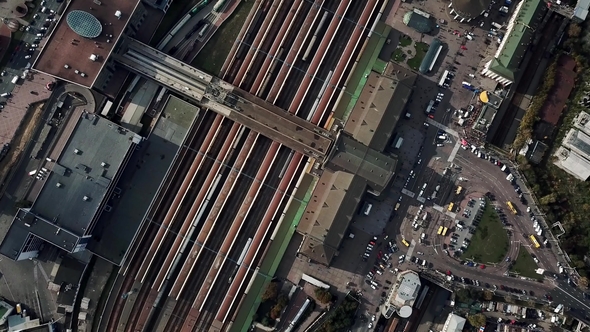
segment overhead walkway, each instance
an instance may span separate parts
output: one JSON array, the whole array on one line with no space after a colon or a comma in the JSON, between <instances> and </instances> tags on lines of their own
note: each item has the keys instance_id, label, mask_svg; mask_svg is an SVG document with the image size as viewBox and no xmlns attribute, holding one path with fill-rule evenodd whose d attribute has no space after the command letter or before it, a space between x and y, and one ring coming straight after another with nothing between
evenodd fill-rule
<instances>
[{"instance_id":1,"label":"overhead walkway","mask_svg":"<svg viewBox=\"0 0 590 332\"><path fill-rule=\"evenodd\" d=\"M326 162L331 148L335 139L335 134L281 109L230 84L188 65L149 46L127 37L114 57L114 59L131 70L153 80L166 87L194 100L200 105L228 118L307 156L318 159L322 164Z\"/></svg>"}]
</instances>

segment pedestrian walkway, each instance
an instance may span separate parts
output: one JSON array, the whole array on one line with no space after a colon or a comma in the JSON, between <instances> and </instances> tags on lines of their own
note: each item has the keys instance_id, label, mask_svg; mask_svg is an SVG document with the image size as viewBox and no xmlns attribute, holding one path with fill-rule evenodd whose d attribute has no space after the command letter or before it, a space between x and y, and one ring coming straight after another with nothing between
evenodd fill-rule
<instances>
[{"instance_id":1,"label":"pedestrian walkway","mask_svg":"<svg viewBox=\"0 0 590 332\"><path fill-rule=\"evenodd\" d=\"M22 85L16 85L12 93L12 98L8 100L6 106L0 113L2 118L0 122L0 146L11 142L22 122L30 106L35 103L48 99L51 94L46 88L47 83L52 82L52 78L48 76L36 73L32 75L32 79L26 79Z\"/></svg>"},{"instance_id":2,"label":"pedestrian walkway","mask_svg":"<svg viewBox=\"0 0 590 332\"><path fill-rule=\"evenodd\" d=\"M458 132L450 128L445 125L438 122L432 119L428 118L426 118L426 122L444 131L453 136L457 139L459 139L459 135Z\"/></svg>"}]
</instances>

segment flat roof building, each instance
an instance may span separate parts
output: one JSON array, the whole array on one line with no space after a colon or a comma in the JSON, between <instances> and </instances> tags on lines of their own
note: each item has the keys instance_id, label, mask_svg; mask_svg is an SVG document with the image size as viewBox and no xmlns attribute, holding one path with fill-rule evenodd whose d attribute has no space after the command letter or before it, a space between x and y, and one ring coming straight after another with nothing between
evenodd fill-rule
<instances>
[{"instance_id":1,"label":"flat roof building","mask_svg":"<svg viewBox=\"0 0 590 332\"><path fill-rule=\"evenodd\" d=\"M554 162L554 164L573 176L577 178L582 181L586 181L590 176L590 161L585 158L574 151L569 150L563 146L559 147L554 156L557 157Z\"/></svg>"},{"instance_id":2,"label":"flat roof building","mask_svg":"<svg viewBox=\"0 0 590 332\"><path fill-rule=\"evenodd\" d=\"M572 18L574 21L581 22L585 21L588 15L589 10L590 6L590 0L578 0L574 9L573 16Z\"/></svg>"},{"instance_id":3,"label":"flat roof building","mask_svg":"<svg viewBox=\"0 0 590 332\"><path fill-rule=\"evenodd\" d=\"M566 135L562 143L563 146L575 152L586 159L590 160L590 136L584 132L574 128L572 128Z\"/></svg>"},{"instance_id":4,"label":"flat roof building","mask_svg":"<svg viewBox=\"0 0 590 332\"><path fill-rule=\"evenodd\" d=\"M463 329L465 325L466 321L466 319L451 312L448 316L446 321L441 332L461 332Z\"/></svg>"},{"instance_id":5,"label":"flat roof building","mask_svg":"<svg viewBox=\"0 0 590 332\"><path fill-rule=\"evenodd\" d=\"M403 17L403 23L409 27L421 33L429 33L434 29L434 24L432 20L430 15L424 12L417 9L407 12Z\"/></svg>"},{"instance_id":6,"label":"flat roof building","mask_svg":"<svg viewBox=\"0 0 590 332\"><path fill-rule=\"evenodd\" d=\"M482 74L495 80L505 86L512 84L519 78L520 66L529 47L533 40L535 30L539 24L546 10L545 2L541 0L524 0L519 2L513 14L508 23L506 33L493 59L485 64Z\"/></svg>"},{"instance_id":7,"label":"flat roof building","mask_svg":"<svg viewBox=\"0 0 590 332\"><path fill-rule=\"evenodd\" d=\"M417 272L411 270L407 270L399 273L387 296L386 302L381 307L383 316L387 319L391 318L395 312L404 318L410 317L412 311L411 309L418 296L421 285L421 281Z\"/></svg>"},{"instance_id":8,"label":"flat roof building","mask_svg":"<svg viewBox=\"0 0 590 332\"><path fill-rule=\"evenodd\" d=\"M59 21L49 29L50 33L46 43L32 67L36 70L54 77L89 88L95 87L100 90L106 88L108 82L116 71L110 57L114 47L123 34L134 36L147 14L142 2L138 0L104 0L92 2L74 0L69 2Z\"/></svg>"},{"instance_id":9,"label":"flat roof building","mask_svg":"<svg viewBox=\"0 0 590 332\"><path fill-rule=\"evenodd\" d=\"M36 181L43 181L41 189L28 208L20 208L14 218L9 230L0 247L0 253L14 260L19 260L34 257L43 241L50 243L68 252L77 252L84 249L92 236L93 230L120 175L136 145L142 139L135 134L95 114L83 112L79 118L71 118L70 121L75 121L75 127L56 160L48 161L36 177Z\"/></svg>"},{"instance_id":10,"label":"flat roof building","mask_svg":"<svg viewBox=\"0 0 590 332\"><path fill-rule=\"evenodd\" d=\"M333 258L338 255L339 247L347 232L350 223L357 213L363 197L368 190L378 196L387 186L397 165L396 157L388 157L382 153L388 146L392 138L392 133L411 95L417 75L409 70L396 64L388 64L383 75L373 72L368 75L365 86L344 127L345 135L334 152L334 156L328 164L328 169L324 170L313 193L313 198L308 204L297 229L304 237L299 249L299 253L323 265L330 265Z\"/></svg>"}]
</instances>

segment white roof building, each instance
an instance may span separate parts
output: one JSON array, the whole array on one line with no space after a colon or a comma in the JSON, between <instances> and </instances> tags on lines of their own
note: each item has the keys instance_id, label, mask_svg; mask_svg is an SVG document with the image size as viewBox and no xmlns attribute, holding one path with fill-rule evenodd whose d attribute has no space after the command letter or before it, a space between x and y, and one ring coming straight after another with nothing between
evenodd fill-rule
<instances>
[{"instance_id":1,"label":"white roof building","mask_svg":"<svg viewBox=\"0 0 590 332\"><path fill-rule=\"evenodd\" d=\"M585 181L590 177L590 114L581 111L574 121L574 127L566 135L562 142L562 146L558 148L554 156L557 157L554 164L580 180Z\"/></svg>"},{"instance_id":2,"label":"white roof building","mask_svg":"<svg viewBox=\"0 0 590 332\"><path fill-rule=\"evenodd\" d=\"M441 332L460 332L463 330L466 320L466 319L453 313L451 313L447 318Z\"/></svg>"},{"instance_id":3,"label":"white roof building","mask_svg":"<svg viewBox=\"0 0 590 332\"><path fill-rule=\"evenodd\" d=\"M420 277L417 272L409 270L399 273L396 281L392 286L388 295L386 303L382 307L382 313L388 320L396 312L402 312L405 317L411 315L411 308L418 296L421 285Z\"/></svg>"}]
</instances>

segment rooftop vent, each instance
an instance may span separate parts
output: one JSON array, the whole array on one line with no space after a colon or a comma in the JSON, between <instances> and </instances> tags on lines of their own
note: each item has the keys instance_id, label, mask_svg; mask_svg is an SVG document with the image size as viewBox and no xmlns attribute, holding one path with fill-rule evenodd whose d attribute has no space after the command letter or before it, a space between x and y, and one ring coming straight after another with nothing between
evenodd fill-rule
<instances>
[{"instance_id":1,"label":"rooftop vent","mask_svg":"<svg viewBox=\"0 0 590 332\"><path fill-rule=\"evenodd\" d=\"M89 58L92 61L97 61L99 60L99 56L94 54L91 54Z\"/></svg>"},{"instance_id":2,"label":"rooftop vent","mask_svg":"<svg viewBox=\"0 0 590 332\"><path fill-rule=\"evenodd\" d=\"M88 76L84 73L82 72L81 71L80 76L84 77Z\"/></svg>"},{"instance_id":3,"label":"rooftop vent","mask_svg":"<svg viewBox=\"0 0 590 332\"><path fill-rule=\"evenodd\" d=\"M80 72L80 71L76 69L75 72L77 74L81 73Z\"/></svg>"},{"instance_id":4,"label":"rooftop vent","mask_svg":"<svg viewBox=\"0 0 590 332\"><path fill-rule=\"evenodd\" d=\"M101 167L106 168L108 167L108 164L105 162L101 162Z\"/></svg>"},{"instance_id":5,"label":"rooftop vent","mask_svg":"<svg viewBox=\"0 0 590 332\"><path fill-rule=\"evenodd\" d=\"M66 65L65 63L64 68L67 69L71 68L67 63Z\"/></svg>"},{"instance_id":6,"label":"rooftop vent","mask_svg":"<svg viewBox=\"0 0 590 332\"><path fill-rule=\"evenodd\" d=\"M90 197L86 196L84 196L83 199L85 201L89 201L90 199Z\"/></svg>"},{"instance_id":7,"label":"rooftop vent","mask_svg":"<svg viewBox=\"0 0 590 332\"><path fill-rule=\"evenodd\" d=\"M118 10L115 12L115 17L117 17L117 19L121 19L122 15L122 12Z\"/></svg>"},{"instance_id":8,"label":"rooftop vent","mask_svg":"<svg viewBox=\"0 0 590 332\"><path fill-rule=\"evenodd\" d=\"M78 149L74 149L74 154L78 154L77 155L81 154L81 151Z\"/></svg>"},{"instance_id":9,"label":"rooftop vent","mask_svg":"<svg viewBox=\"0 0 590 332\"><path fill-rule=\"evenodd\" d=\"M57 182L56 185L57 188L61 188L63 185L59 182Z\"/></svg>"}]
</instances>

